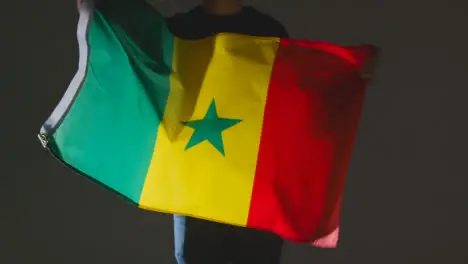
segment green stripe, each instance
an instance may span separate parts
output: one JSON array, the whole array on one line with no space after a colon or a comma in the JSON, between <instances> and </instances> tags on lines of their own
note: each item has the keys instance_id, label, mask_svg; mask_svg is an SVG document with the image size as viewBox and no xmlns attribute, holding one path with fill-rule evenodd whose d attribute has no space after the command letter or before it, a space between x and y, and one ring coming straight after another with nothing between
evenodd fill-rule
<instances>
[{"instance_id":1,"label":"green stripe","mask_svg":"<svg viewBox=\"0 0 468 264\"><path fill-rule=\"evenodd\" d=\"M88 38L89 50L88 71L83 84L71 108L49 143L53 152L61 159L76 169L137 203L139 202L156 141L158 129L169 94L174 41L164 22L164 18L143 1L129 0L104 0L98 5L89 29Z\"/></svg>"}]
</instances>

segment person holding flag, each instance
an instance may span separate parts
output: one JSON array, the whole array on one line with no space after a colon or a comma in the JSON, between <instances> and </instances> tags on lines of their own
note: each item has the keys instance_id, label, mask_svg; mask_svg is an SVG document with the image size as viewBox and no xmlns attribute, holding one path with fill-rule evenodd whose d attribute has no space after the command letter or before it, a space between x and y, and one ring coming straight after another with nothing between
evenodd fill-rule
<instances>
[{"instance_id":1,"label":"person holding flag","mask_svg":"<svg viewBox=\"0 0 468 264\"><path fill-rule=\"evenodd\" d=\"M309 218L297 217L299 212L303 215L310 211L308 206L300 207L294 218L299 224L287 222L279 222L291 216L291 211L284 210L278 218L284 217L275 223L270 220L271 214L265 213L265 210L258 210L259 206L264 208L264 204L261 199L255 204L257 209L256 211L257 221L267 225L266 230L272 230L283 236L281 237L270 232L249 228L203 220L197 218L178 215L174 215L175 256L179 264L243 264L247 263L264 264L276 264L280 263L282 244L283 246L283 237L290 239L294 235L301 235L295 240L302 242L311 240L311 234L307 228L309 228L310 220L316 220L325 219L324 222L314 223L314 228L327 231L321 233L337 235L328 231L338 230L339 209L339 205L341 198L344 175L347 160L349 156L347 153L344 158L340 155L339 157L331 156L331 158L338 159L337 166L333 165L334 160L325 162L325 168L327 169L338 167L344 170L330 175L326 172L316 176L318 184L322 179L329 180L327 177L335 177L333 180L339 179L339 190L330 190L329 187L319 186L325 194L330 191L330 196L325 195L316 196L324 200L308 199L308 192L303 190L302 194L307 194L296 200L291 199L295 197L291 194L301 188L299 186L316 186L313 184L302 184L303 177L292 185L288 186L289 189L281 190L290 200L286 199L286 206L276 204L275 206L282 206L281 210L291 204L298 205L311 202L315 202L327 209L319 212L321 214L318 218L310 214ZM174 36L184 40L199 40L214 36L219 33L233 33L251 36L266 37L274 37L279 38L286 43L282 52L287 51L292 53L281 53L282 59L290 59L289 54L296 55L297 65L292 61L279 66L303 65L299 63L310 63L305 65L304 70L299 73L300 67L293 68L297 71L298 81L305 81L302 83L293 85L287 82L286 88L296 85L294 88L309 88L316 83L304 82L310 80L309 76L315 77L322 77L324 63L330 66L329 68L332 79L325 80L336 85L341 80L340 71L334 69L341 67L349 73L345 77L350 78L350 82L359 79L360 91L363 91L364 84L361 79L368 81L373 76L378 50L363 55L358 52L364 49L342 48L334 47L337 56L322 61L313 59L298 60L303 55L318 54L316 58L322 59L321 55L326 54L326 48L333 45L321 46L325 51L307 53L303 50L299 53L294 54L294 49L288 49L288 39L289 35L282 24L272 17L259 11L252 7L244 6L241 0L204 0L202 5L198 6L183 14L177 14L167 19L167 24L171 32ZM123 121L117 118L115 122L110 122L108 127L97 125L93 126L87 119L83 118L87 112L94 103L98 102L100 107L97 109L103 112L102 116L106 116L107 113L105 107L101 107L101 101L95 99L91 96L84 101L82 109L79 102L71 101L65 95L64 100L79 106L76 111L84 110L75 115L68 115L75 118L66 119L69 111L63 111L62 107L57 108L59 112L63 115L60 122L57 122L54 114L43 127L41 137L45 146L52 145L52 151L68 164L80 171L105 184L129 198L143 208L155 210L164 210L168 207L161 207L160 201L167 201L169 196L162 197L158 197L159 200L153 199L150 194L159 193L154 189L150 189L156 186L168 186L167 182L162 182L152 183L145 178L148 168L143 168L139 173L145 177L135 177L137 172L133 168L127 171L101 170L95 169L103 167L99 163L99 159L103 155L92 158L87 158L92 151L97 150L109 153L108 149L108 145L113 147L121 145L126 146L124 142L114 143L101 140L92 141L88 140L84 141L80 141L81 137L80 130L86 130L79 124L87 124L86 133L91 133L97 131L101 134L93 134L94 138L99 139L101 135L108 135L105 133L100 133L101 130L110 129L120 124L116 121ZM153 55L159 53L163 44L173 43L161 41L159 33L163 32L167 28L160 25L164 23L159 14L152 14L149 16L155 24L160 26L159 31L153 29L153 26L148 26L147 20L142 19L138 16L131 17L139 23L126 23L131 20L126 12L120 12L123 10L134 10L131 8L126 9L114 6L115 2L108 1L107 4L112 3L112 8L107 9L103 7L101 11L108 12L107 14L115 15L119 20L113 21L115 28L108 27L109 24L104 23L106 16L98 15L95 20L103 24L94 23L94 32L106 32L114 34L119 37L113 38L101 38L103 34L99 35L95 34L92 39L93 45L106 44L110 46L97 46L109 53L113 52L111 57L122 58L119 62L130 72L128 76L133 77L140 75L131 75L134 69L130 67L126 68L129 64L128 59L130 57L137 62L136 66L141 66L143 70L147 70L145 63L147 58L141 53L138 45L134 43L132 37L139 41L147 40L151 40L150 45L145 47L155 49ZM98 62L103 62L102 67L94 69L93 75L82 75L82 81L92 80L84 84L85 88L83 94L87 91L96 91L92 89L101 84L93 81L97 80L95 75L104 76L111 81L105 87L111 91L118 90L117 88L125 87L128 90L134 91L125 85L115 85L114 80L124 81L128 79L126 75L123 77L108 74L109 67L106 59L110 57L103 56L108 53L103 52L101 57L97 56L92 58ZM337 142L343 138L350 142L354 132L355 124L339 124L346 125L347 135L338 134L333 140ZM141 168L141 159L137 157L135 162L132 160L124 160L133 167ZM335 149L344 150L348 151L350 148L348 143L343 148L330 145L330 153L338 153ZM148 133L143 143L136 142L146 147L148 142L155 142L151 137L152 133ZM358 120L359 112L359 107L355 107L351 117L354 121ZM138 32L139 36L133 35L127 35L127 32L119 25L122 25L136 31L129 30L128 32ZM285 232L277 232L282 228L288 228L290 227L297 227L306 228L297 231L293 228L289 229ZM304 169L299 174L305 178L309 178L310 172ZM68 142L74 142L83 152L78 152L73 148L70 150L68 145L75 147L76 146ZM116 107L115 111L121 111L122 104L114 103L110 107ZM141 119L143 124L153 124L153 119ZM305 114L301 124L306 123L312 118ZM121 45L128 45L129 50L121 49L112 49ZM320 157L324 156L323 151L315 150L316 157ZM135 121L135 118L128 118L121 123L128 126L128 121ZM315 71L314 76L310 66L317 66L320 72ZM153 155L153 150L148 147L146 152L140 155L146 154ZM329 104L334 110L333 106L338 105L336 101L330 100ZM172 212L179 210L172 205L167 211ZM131 7L136 1L130 1L126 1L125 4ZM136 184L137 178L146 181L144 184ZM270 192L274 200L279 196L278 193ZM356 63L352 67L344 66L346 62ZM148 38L144 35L145 29L147 34L153 34L152 38ZM72 91L79 94L79 89L73 86ZM312 240L321 236L312 233ZM281 77L286 74L282 71L276 74ZM357 98L363 98L359 92L354 96ZM145 12L152 9L145 6L143 9ZM147 175L160 175L156 171ZM181 183L188 185L194 183L185 181ZM225 119L231 122L239 122L234 119ZM128 145L134 147L133 142L129 140ZM96 145L102 144L104 146L97 146L91 142L100 142ZM129 52L136 56L128 56L125 52ZM119 154L124 152L125 148L121 147ZM272 163L266 163L267 171ZM123 41L119 45L115 45L116 42L121 41L120 37ZM130 137L130 139L140 139L143 137ZM222 154L224 154L224 149L217 149ZM346 60L339 59L339 63L336 59L341 56ZM74 128L67 130L66 124ZM78 0L78 7L84 0ZM187 74L193 75L192 68ZM133 109L134 104L129 104L129 108ZM318 163L322 162L319 158L314 161ZM315 43L314 45L320 48L320 43ZM283 168L291 168L288 163ZM282 224L286 224L278 229L274 229ZM82 22L88 23L85 16ZM154 82L160 85L159 78ZM216 106L212 104L215 113L216 115ZM349 107L354 107L354 104L349 103ZM168 33L165 37L172 39ZM141 109L137 108L139 117ZM275 162L281 162L281 159L276 159ZM270 137L269 139L276 139L279 137ZM203 193L211 193L208 189ZM184 213L191 214L186 211L178 211ZM334 119L345 120L346 118L338 118ZM110 68L113 70L115 66L113 64ZM136 80L136 85L142 80ZM296 114L303 108L298 108ZM291 175L283 172L281 175ZM269 189L278 186L268 186ZM338 97L343 97L341 92ZM147 129L152 131L152 126ZM129 98L136 102L135 98ZM147 115L153 118L155 115ZM79 156L75 153L83 153ZM225 196L228 200L231 196ZM311 61L317 65L310 64ZM209 187L212 185L208 184L205 186ZM210 218L205 215L206 220ZM318 86L324 83L319 82ZM276 95L282 98L281 94ZM297 97L290 97L296 100ZM190 140L187 146L190 147ZM193 201L187 198L186 201ZM85 10L81 10L88 15ZM368 54L373 54L369 58ZM152 74L155 72L150 72L147 74ZM159 77L167 75L161 74ZM150 111L155 111L152 107ZM191 122L186 122L188 126ZM110 178L113 182L108 182ZM178 187L179 184L172 185ZM147 190L145 186L150 186ZM153 204L156 200L157 205ZM138 88L138 85L132 88ZM348 89L344 91L353 91ZM328 98L319 98L325 100ZM361 105L358 102L356 106ZM122 157L128 157L124 154ZM306 155L296 157L305 157ZM288 157L280 156L286 159ZM204 206L198 204L195 206ZM208 111L212 110L211 106ZM65 123L62 122L64 117ZM174 193L179 194L176 190ZM326 200L330 197L333 199ZM307 45L311 45L310 41ZM349 54L353 54L350 58ZM312 104L317 102L309 102ZM276 141L272 143L278 144ZM282 104L277 104L282 107ZM104 169L112 167L109 166ZM118 179L121 181L114 181ZM208 204L212 199L207 202Z\"/></svg>"}]
</instances>

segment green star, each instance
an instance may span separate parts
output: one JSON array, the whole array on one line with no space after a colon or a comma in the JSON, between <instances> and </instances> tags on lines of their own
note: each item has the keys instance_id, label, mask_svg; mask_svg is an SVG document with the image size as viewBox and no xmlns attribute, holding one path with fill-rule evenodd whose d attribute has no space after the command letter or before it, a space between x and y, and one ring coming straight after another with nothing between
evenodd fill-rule
<instances>
[{"instance_id":1,"label":"green star","mask_svg":"<svg viewBox=\"0 0 468 264\"><path fill-rule=\"evenodd\" d=\"M216 105L214 100L213 100L203 120L199 120L189 121L185 123L185 125L194 129L195 130L187 145L185 149L186 150L199 144L207 140L214 147L224 156L225 154L222 136L222 132L227 129L241 122L241 120L237 119L220 118L217 113Z\"/></svg>"}]
</instances>

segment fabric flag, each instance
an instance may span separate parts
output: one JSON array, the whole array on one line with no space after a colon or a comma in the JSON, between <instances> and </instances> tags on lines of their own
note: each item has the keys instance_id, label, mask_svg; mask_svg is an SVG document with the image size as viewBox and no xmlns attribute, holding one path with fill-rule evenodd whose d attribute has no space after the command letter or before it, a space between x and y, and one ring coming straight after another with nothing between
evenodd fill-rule
<instances>
[{"instance_id":1,"label":"fabric flag","mask_svg":"<svg viewBox=\"0 0 468 264\"><path fill-rule=\"evenodd\" d=\"M163 17L143 0L103 0L98 3L86 2L80 6L78 33L80 54L79 69L62 99L41 129L39 136L44 146L69 167L120 194L144 209L190 216L228 224L265 230L292 241L308 243L330 236L337 237L345 178L363 104L366 83L358 73L373 51L372 46L345 47L325 42L222 34L196 41L182 40L172 35L166 25ZM328 246L335 247L336 238Z\"/></svg>"}]
</instances>

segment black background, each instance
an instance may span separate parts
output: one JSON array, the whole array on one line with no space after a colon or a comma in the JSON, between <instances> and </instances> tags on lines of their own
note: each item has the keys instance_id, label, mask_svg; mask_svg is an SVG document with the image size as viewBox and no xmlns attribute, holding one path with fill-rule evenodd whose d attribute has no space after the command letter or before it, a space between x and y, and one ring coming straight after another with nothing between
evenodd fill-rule
<instances>
[{"instance_id":1,"label":"black background","mask_svg":"<svg viewBox=\"0 0 468 264\"><path fill-rule=\"evenodd\" d=\"M283 22L294 38L320 39L345 44L368 42L381 46L383 53L376 81L369 89L359 135L350 168L343 210L340 248L333 250L321 250L302 245L286 244L282 263L359 264L431 263L468 264L468 199L466 179L468 175L467 125L468 65L468 1L464 0L391 0L294 0L272 1L260 0L246 2L274 15ZM96 264L173 263L172 217L139 210L113 194L63 168L44 151L35 137L39 128L60 99L77 68L76 13L74 0L9 0L0 3L1 69L0 108L1 172L0 263ZM163 0L157 4L166 12L185 9L195 4L195 0Z\"/></svg>"}]
</instances>

